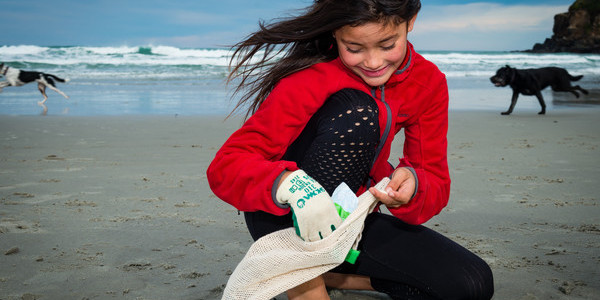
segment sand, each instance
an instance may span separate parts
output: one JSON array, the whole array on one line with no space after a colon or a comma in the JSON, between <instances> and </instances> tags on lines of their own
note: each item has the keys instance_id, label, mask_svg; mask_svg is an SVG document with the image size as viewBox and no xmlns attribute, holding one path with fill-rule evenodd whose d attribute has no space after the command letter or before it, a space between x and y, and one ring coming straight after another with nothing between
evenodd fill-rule
<instances>
[{"instance_id":1,"label":"sand","mask_svg":"<svg viewBox=\"0 0 600 300\"><path fill-rule=\"evenodd\" d=\"M227 279L251 243L242 215L213 195L207 184L205 171L217 149L240 124L238 119L223 120L221 116L101 116L95 117L43 116L0 116L0 299L219 299ZM501 116L497 111L451 112L448 153L453 182L450 202L443 212L426 224L477 253L491 265L495 276L496 299L600 299L600 109L595 108L553 110L543 117L528 111L516 111L512 116ZM387 299L372 293L344 293L337 291L334 299ZM396 142L392 157L401 154L400 144Z\"/></svg>"}]
</instances>

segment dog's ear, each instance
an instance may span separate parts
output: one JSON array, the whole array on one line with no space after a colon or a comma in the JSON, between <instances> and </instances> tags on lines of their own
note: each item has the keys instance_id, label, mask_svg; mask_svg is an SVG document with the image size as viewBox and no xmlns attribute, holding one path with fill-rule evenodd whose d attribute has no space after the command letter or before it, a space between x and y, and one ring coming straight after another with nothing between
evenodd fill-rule
<instances>
[{"instance_id":1,"label":"dog's ear","mask_svg":"<svg viewBox=\"0 0 600 300\"><path fill-rule=\"evenodd\" d=\"M506 68L511 69L511 68L507 63Z\"/></svg>"}]
</instances>

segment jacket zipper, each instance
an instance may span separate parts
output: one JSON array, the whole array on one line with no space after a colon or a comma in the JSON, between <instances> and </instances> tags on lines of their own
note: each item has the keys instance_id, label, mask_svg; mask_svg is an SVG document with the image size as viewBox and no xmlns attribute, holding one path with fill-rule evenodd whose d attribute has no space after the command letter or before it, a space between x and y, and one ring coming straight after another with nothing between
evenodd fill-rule
<instances>
[{"instance_id":1,"label":"jacket zipper","mask_svg":"<svg viewBox=\"0 0 600 300\"><path fill-rule=\"evenodd\" d=\"M392 113L391 109L389 105L385 100L385 88L382 84L379 88L381 92L381 102L385 105L386 111L386 124L385 129L383 134L380 138L380 141L375 153L375 155L372 163L369 172L373 169L375 162L376 162L381 151L386 142L388 137L391 130L392 120ZM377 100L376 94L377 88L372 88L372 97ZM370 175L366 187L369 188L373 179Z\"/></svg>"}]
</instances>

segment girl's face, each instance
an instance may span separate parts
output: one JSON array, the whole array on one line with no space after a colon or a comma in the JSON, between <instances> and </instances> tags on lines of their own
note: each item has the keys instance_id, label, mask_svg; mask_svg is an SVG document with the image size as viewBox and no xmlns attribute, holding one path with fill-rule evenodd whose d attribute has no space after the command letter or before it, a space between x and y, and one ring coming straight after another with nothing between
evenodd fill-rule
<instances>
[{"instance_id":1,"label":"girl's face","mask_svg":"<svg viewBox=\"0 0 600 300\"><path fill-rule=\"evenodd\" d=\"M410 20L399 25L395 25L391 24L386 26L380 23L368 23L358 26L353 26L347 25L335 31L334 34L337 44L340 58L344 65L360 77L368 84L373 87L385 84L395 71L399 68L405 57L407 49L407 36L408 32L412 31L416 16Z\"/></svg>"}]
</instances>

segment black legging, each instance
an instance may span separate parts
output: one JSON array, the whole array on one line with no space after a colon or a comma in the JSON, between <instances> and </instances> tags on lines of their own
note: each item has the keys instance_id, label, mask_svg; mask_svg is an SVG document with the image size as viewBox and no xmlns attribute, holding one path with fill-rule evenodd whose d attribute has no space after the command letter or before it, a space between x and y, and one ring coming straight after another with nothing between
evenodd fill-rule
<instances>
[{"instance_id":1,"label":"black legging","mask_svg":"<svg viewBox=\"0 0 600 300\"><path fill-rule=\"evenodd\" d=\"M358 248L361 252L355 264L343 263L331 272L369 276L374 289L388 295L393 299L490 299L493 294L493 277L489 267L482 259L453 241L424 226L409 225L392 216L380 213L372 213L366 219L361 241ZM301 134L282 158L296 162L301 169L321 183L330 194L343 180L356 192L366 181L379 139L378 113L377 106L372 97L358 90L344 89L331 96L311 119ZM293 226L291 215L277 216L260 211L245 214L246 223L254 240L272 232Z\"/></svg>"}]
</instances>

